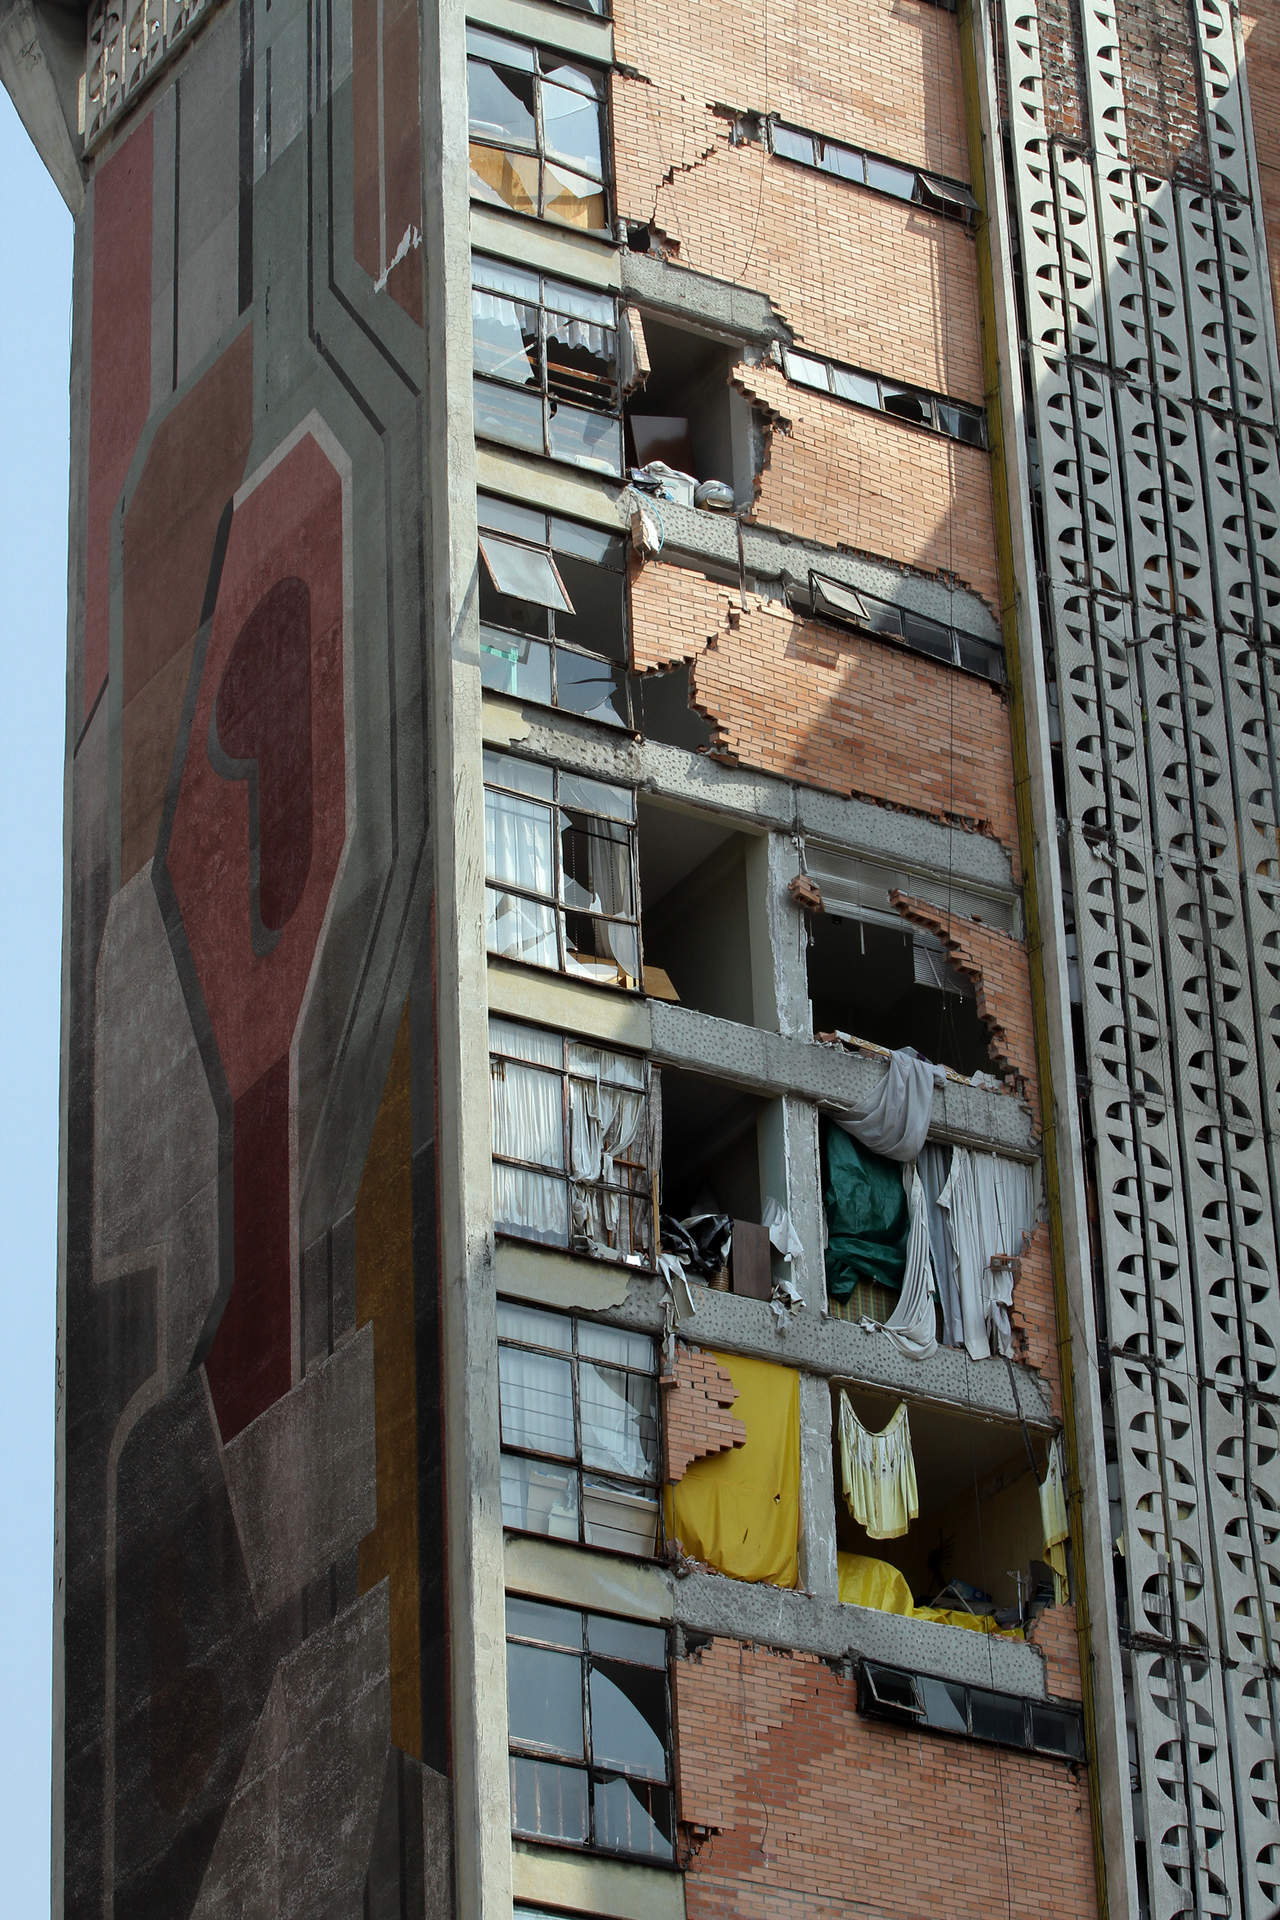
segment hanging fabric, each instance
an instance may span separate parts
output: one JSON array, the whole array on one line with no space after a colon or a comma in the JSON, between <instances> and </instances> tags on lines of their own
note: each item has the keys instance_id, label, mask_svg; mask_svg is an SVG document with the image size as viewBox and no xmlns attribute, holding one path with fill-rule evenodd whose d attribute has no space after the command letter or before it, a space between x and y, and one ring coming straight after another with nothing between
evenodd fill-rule
<instances>
[{"instance_id":1,"label":"hanging fabric","mask_svg":"<svg viewBox=\"0 0 1280 1920\"><path fill-rule=\"evenodd\" d=\"M939 1197L945 1189L951 1172L952 1150L950 1144L927 1143L916 1164L922 1185L931 1256L942 1322L941 1343L947 1346L961 1345L959 1296L948 1213L939 1204Z\"/></svg>"},{"instance_id":2,"label":"hanging fabric","mask_svg":"<svg viewBox=\"0 0 1280 1920\"><path fill-rule=\"evenodd\" d=\"M846 1299L858 1283L870 1283L899 1289L905 1269L909 1220L900 1167L870 1151L840 1127L827 1121L823 1126L824 1203L827 1233L825 1260L828 1293L836 1300Z\"/></svg>"},{"instance_id":3,"label":"hanging fabric","mask_svg":"<svg viewBox=\"0 0 1280 1920\"><path fill-rule=\"evenodd\" d=\"M1011 1262L1020 1255L1024 1238L1034 1223L1034 1178L1031 1166L996 1154L980 1153L958 1146L953 1149L951 1171L937 1204L947 1213L959 1310L959 1340L973 1359L987 1358L993 1351L1009 1357L1013 1349L1009 1309L1012 1302L1013 1275Z\"/></svg>"},{"instance_id":4,"label":"hanging fabric","mask_svg":"<svg viewBox=\"0 0 1280 1920\"><path fill-rule=\"evenodd\" d=\"M903 1183L907 1191L909 1221L903 1281L898 1303L891 1317L883 1323L883 1331L897 1348L910 1358L925 1359L937 1350L936 1287L930 1241L925 1194L917 1166L902 1169Z\"/></svg>"},{"instance_id":5,"label":"hanging fabric","mask_svg":"<svg viewBox=\"0 0 1280 1920\"><path fill-rule=\"evenodd\" d=\"M667 1537L678 1542L684 1553L738 1579L795 1589L799 1578L798 1552L800 1499L799 1374L792 1369L755 1359L715 1352L709 1356L730 1378L737 1392L731 1412L746 1427L746 1443L692 1462L679 1481L665 1489Z\"/></svg>"},{"instance_id":6,"label":"hanging fabric","mask_svg":"<svg viewBox=\"0 0 1280 1920\"><path fill-rule=\"evenodd\" d=\"M1056 1436L1050 1447L1046 1478L1039 1488L1042 1519L1044 1559L1051 1569L1054 1577L1055 1605L1065 1604L1069 1597L1066 1562L1066 1544L1069 1528L1067 1508L1065 1478L1062 1465L1060 1440Z\"/></svg>"},{"instance_id":7,"label":"hanging fabric","mask_svg":"<svg viewBox=\"0 0 1280 1920\"><path fill-rule=\"evenodd\" d=\"M834 1115L839 1124L873 1152L902 1163L915 1161L925 1143L931 1118L934 1086L945 1082L946 1071L908 1048L890 1052L886 1077L873 1104L862 1113L847 1111Z\"/></svg>"},{"instance_id":8,"label":"hanging fabric","mask_svg":"<svg viewBox=\"0 0 1280 1920\"><path fill-rule=\"evenodd\" d=\"M615 1162L639 1139L648 1118L639 1062L574 1043L569 1048L569 1084L572 1221L574 1236L592 1247L626 1254L637 1250L631 1245L631 1219L623 1216L620 1193L615 1185ZM634 1088L615 1084L602 1077L607 1059L608 1072L619 1077L630 1069L636 1075Z\"/></svg>"},{"instance_id":9,"label":"hanging fabric","mask_svg":"<svg viewBox=\"0 0 1280 1920\"><path fill-rule=\"evenodd\" d=\"M918 1492L906 1404L901 1402L882 1431L872 1434L860 1422L844 1389L840 1390L839 1425L843 1493L850 1513L874 1540L900 1537L918 1514Z\"/></svg>"}]
</instances>

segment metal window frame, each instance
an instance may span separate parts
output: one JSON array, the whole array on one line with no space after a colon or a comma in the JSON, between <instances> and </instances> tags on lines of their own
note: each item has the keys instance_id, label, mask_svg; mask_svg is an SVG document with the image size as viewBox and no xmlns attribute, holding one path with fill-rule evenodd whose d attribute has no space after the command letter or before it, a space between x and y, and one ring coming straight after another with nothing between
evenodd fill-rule
<instances>
[{"instance_id":1,"label":"metal window frame","mask_svg":"<svg viewBox=\"0 0 1280 1920\"><path fill-rule=\"evenodd\" d=\"M540 550L538 542L484 523L482 502L486 498L500 499L480 491L477 496L481 511L480 536L491 535L514 544L546 552L560 579L555 557L557 551L565 552L570 559L579 560L617 578L624 654L630 658L630 630L624 533L594 527L564 515L537 508L530 510L540 514L544 524L544 534ZM543 611L550 615L549 631L542 635L531 635L493 623L481 623L480 647L498 655L502 650L486 645L485 634L510 634L514 642L521 643L531 640L549 649L551 692L550 706L558 711L577 712L573 707L560 707L558 657L561 652L605 664L619 673L625 714L616 724L624 731L634 731L634 709L630 676L626 662L618 663L580 643L557 635L555 610L547 608ZM586 526L618 544L620 559L616 567L605 561L588 561L555 545L555 524L562 521L570 525Z\"/></svg>"},{"instance_id":2,"label":"metal window frame","mask_svg":"<svg viewBox=\"0 0 1280 1920\"><path fill-rule=\"evenodd\" d=\"M855 587L823 573L820 568L810 568L808 576L808 602L803 611L923 657L938 660L991 685L1007 685L1002 649L997 644L882 598L860 586ZM853 595L869 609L887 611L897 622L897 629L873 625L869 614L865 625L849 615L827 611L818 604L827 586L837 587L841 593ZM913 640L907 629L907 621L917 621L932 628L950 644L950 660ZM997 671L984 672L963 657L965 647L983 653ZM794 602L801 598L798 589L788 596Z\"/></svg>"},{"instance_id":3,"label":"metal window frame","mask_svg":"<svg viewBox=\"0 0 1280 1920\"><path fill-rule=\"evenodd\" d=\"M499 1428L500 1452L512 1458L538 1461L573 1472L578 1494L578 1543L593 1552L607 1552L612 1550L595 1546L585 1539L584 1475L652 1493L656 1508L655 1557L664 1537L661 1496L662 1474L660 1457L655 1463L651 1481L619 1472L588 1467L582 1459L582 1426L579 1377L580 1359L654 1382L654 1417L659 1449L661 1445L661 1397L658 1391L659 1374L657 1344L650 1335L643 1335L653 1347L652 1369L597 1360L592 1356L579 1354L578 1329L587 1316L557 1312L555 1318L568 1321L571 1331L570 1349L548 1347L498 1333L498 1347L520 1352L533 1352L568 1361L570 1369L574 1453L572 1459L508 1443L503 1436L503 1405L501 1375L499 1371ZM504 1527L508 1532L524 1534L535 1530L508 1526L504 1519ZM554 1311L540 1307L536 1311Z\"/></svg>"},{"instance_id":4,"label":"metal window frame","mask_svg":"<svg viewBox=\"0 0 1280 1920\"><path fill-rule=\"evenodd\" d=\"M562 313L548 293L548 287L573 286L571 281L495 258L494 267L524 273L537 280L536 388L526 380L506 379L501 374L475 367L473 350L472 379L498 388L537 393L541 403L542 429L542 456L591 472L604 471L568 460L552 450L551 415L557 402L619 423L619 471L609 470L607 477L620 480L624 470L625 453L622 449L621 325L618 295L583 285L581 292L610 303L613 316L608 328L614 337L612 396L609 405L594 405L585 396L553 392L550 382L547 353L547 315ZM519 305L531 305L527 297L476 286L473 271L472 290ZM476 260L489 261L490 255L472 255L473 267ZM493 444L506 445L511 442L497 441ZM573 315L561 314L567 320Z\"/></svg>"},{"instance_id":5,"label":"metal window frame","mask_svg":"<svg viewBox=\"0 0 1280 1920\"><path fill-rule=\"evenodd\" d=\"M791 383L809 391L825 392L829 398L865 411L878 411L887 417L938 435L956 444L982 450L989 450L989 434L985 409L881 374L805 350L784 348L782 354L784 375ZM879 405L873 409L869 400L855 399L836 390L835 375L845 373L875 386ZM938 407L951 408L959 417L972 423L978 435L977 440L954 432L939 422ZM822 367L826 377L825 387L811 380L797 378L791 371L792 363L797 359ZM900 397L921 406L924 417L916 421L886 404L893 397Z\"/></svg>"},{"instance_id":6,"label":"metal window frame","mask_svg":"<svg viewBox=\"0 0 1280 1920\"><path fill-rule=\"evenodd\" d=\"M979 212L978 202L966 183L838 138L800 126L773 113L766 120L768 150L776 157L906 205L915 205L967 226L973 224ZM894 169L911 178L911 190L900 193L868 177L867 162ZM779 152L774 137L777 128L811 142L811 158L807 160L793 153ZM862 178L825 164L820 155L824 149L851 156L862 164ZM933 204L925 195L934 195Z\"/></svg>"},{"instance_id":7,"label":"metal window frame","mask_svg":"<svg viewBox=\"0 0 1280 1920\"><path fill-rule=\"evenodd\" d=\"M470 37L473 28L490 38L519 47L533 55L534 105L534 145L527 146L514 139L472 137L468 115L468 139L472 143L495 150L534 156L538 165L538 207L536 213L524 214L513 208L505 209L521 218L546 220L555 225L573 226L546 212L546 172L548 165L561 165L594 182L598 177L585 168L571 165L548 152L543 108L544 56L571 67L578 67L598 78L600 86L595 98L598 113L601 157L599 184L603 200L603 221L600 227L576 229L590 234L611 236L613 215L612 136L609 109L608 70L578 56L561 53L479 22L468 22L466 59L469 67L472 60L497 68L503 64L490 55L471 52ZM512 66L512 71L530 71Z\"/></svg>"},{"instance_id":8,"label":"metal window frame","mask_svg":"<svg viewBox=\"0 0 1280 1920\"><path fill-rule=\"evenodd\" d=\"M592 1618L614 1618L532 1595L538 1603L578 1617L582 1639L577 1649L562 1647L526 1634L506 1632L507 1644L525 1645L575 1657L579 1663L584 1757L581 1761L508 1738L508 1753L515 1758L546 1762L586 1773L588 1785L587 1802L589 1839L582 1843L517 1827L513 1816L512 1833L523 1839L624 1859L666 1863L676 1861L674 1830L676 1822L670 1659L670 1633L664 1624L665 1658L661 1668L615 1655L592 1654L589 1624ZM666 1736L663 1747L666 1772L661 1781L617 1767L604 1767L594 1760L589 1681L595 1659L640 1667L643 1671L662 1674ZM597 1839L593 1787L599 1778L620 1777L643 1787L657 1787L670 1796L673 1832L670 1855L659 1855L607 1845ZM627 1621L654 1628L660 1623Z\"/></svg>"},{"instance_id":9,"label":"metal window frame","mask_svg":"<svg viewBox=\"0 0 1280 1920\"><path fill-rule=\"evenodd\" d=\"M658 1170L660 1142L656 1077L648 1057L554 1030L538 1027L534 1022L515 1020L511 1023L545 1033L553 1030L561 1051L560 1065L531 1062L489 1045L490 1069L496 1061L556 1075L560 1078L563 1166L556 1168L493 1151L493 1163L510 1166L561 1182L567 1194L572 1187L570 1080L583 1078L569 1066L569 1048L573 1045L588 1045L603 1054L640 1061L642 1072L642 1092L647 1118L646 1158L640 1161L614 1157L614 1167L639 1170L648 1185L638 1190L622 1182L601 1180L591 1183L593 1190L615 1193L627 1205L632 1229L637 1204L649 1211L649 1251L623 1254L614 1249L603 1255L575 1245L571 1231L564 1243L544 1241L511 1225L494 1225L497 1233L537 1245L563 1244L565 1251L580 1257L612 1261L650 1272L655 1271L658 1246ZM622 1086L629 1092L638 1091L631 1082L605 1082Z\"/></svg>"},{"instance_id":10,"label":"metal window frame","mask_svg":"<svg viewBox=\"0 0 1280 1920\"><path fill-rule=\"evenodd\" d=\"M1082 1709L1072 1702L1053 1699L1040 1700L938 1675L922 1673L890 1662L863 1658L858 1665L857 1710L865 1716L904 1724L945 1737L957 1738L1012 1751L1024 1751L1076 1765L1086 1762ZM987 1695L1020 1708L1023 1738L1017 1742L973 1731L973 1695ZM965 1729L945 1725L931 1718L921 1682L933 1681L964 1694ZM1036 1709L1058 1713L1075 1726L1078 1735L1073 1751L1036 1743L1033 1716ZM919 1705L910 1708L882 1698L876 1693L874 1676L878 1671L909 1683Z\"/></svg>"},{"instance_id":11,"label":"metal window frame","mask_svg":"<svg viewBox=\"0 0 1280 1920\"><path fill-rule=\"evenodd\" d=\"M628 837L629 871L634 916L569 907L564 898L563 834L568 810L561 799L561 778L567 771L570 778L582 777L551 762L536 762L552 774L552 798L548 801L514 788L483 781L487 801L488 793L506 794L547 809L552 815L552 837L554 894L546 895L523 885L496 882L485 872L485 891L512 895L553 909L557 933L557 967L547 969L537 962L496 954L512 964L538 967L540 971L554 971L563 976L633 994L643 993L643 959L640 903L636 790L617 782L597 782L632 794L633 816L629 824L602 814L587 813L586 817L626 829ZM634 930L638 971L629 987L606 981L592 981L590 976L577 973L566 964L568 945L566 916L576 913ZM520 759L493 747L486 750L501 758Z\"/></svg>"}]
</instances>

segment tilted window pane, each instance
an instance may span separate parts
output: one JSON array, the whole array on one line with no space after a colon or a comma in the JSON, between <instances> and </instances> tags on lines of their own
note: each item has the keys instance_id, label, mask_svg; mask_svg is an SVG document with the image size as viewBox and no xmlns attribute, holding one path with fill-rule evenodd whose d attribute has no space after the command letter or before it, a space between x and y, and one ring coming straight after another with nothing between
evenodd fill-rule
<instances>
[{"instance_id":1,"label":"tilted window pane","mask_svg":"<svg viewBox=\"0 0 1280 1920\"><path fill-rule=\"evenodd\" d=\"M585 1758L581 1662L578 1655L509 1641L507 1658L509 1727L512 1743L533 1746L570 1758Z\"/></svg>"},{"instance_id":2,"label":"tilted window pane","mask_svg":"<svg viewBox=\"0 0 1280 1920\"><path fill-rule=\"evenodd\" d=\"M922 1676L919 1682L928 1723L942 1730L968 1733L965 1687L951 1684L942 1680Z\"/></svg>"},{"instance_id":3,"label":"tilted window pane","mask_svg":"<svg viewBox=\"0 0 1280 1920\"><path fill-rule=\"evenodd\" d=\"M522 896L501 892L491 887L486 889L486 935L488 951L502 957L552 969L558 968L558 942L554 908L548 903L532 901Z\"/></svg>"},{"instance_id":4,"label":"tilted window pane","mask_svg":"<svg viewBox=\"0 0 1280 1920\"><path fill-rule=\"evenodd\" d=\"M570 1361L551 1354L503 1346L499 1347L500 1415L502 1445L572 1460L576 1454L572 1367Z\"/></svg>"},{"instance_id":5,"label":"tilted window pane","mask_svg":"<svg viewBox=\"0 0 1280 1920\"><path fill-rule=\"evenodd\" d=\"M632 1775L659 1781L667 1779L666 1730L666 1673L646 1667L593 1659L590 1674L592 1758L597 1765L615 1767Z\"/></svg>"},{"instance_id":6,"label":"tilted window pane","mask_svg":"<svg viewBox=\"0 0 1280 1920\"><path fill-rule=\"evenodd\" d=\"M479 599L479 614L481 625L515 630L518 634L543 639L549 638L553 625L553 614L550 608L527 599L505 595L498 591L488 567L482 563L478 571ZM535 409L540 423L541 411L538 404Z\"/></svg>"},{"instance_id":7,"label":"tilted window pane","mask_svg":"<svg viewBox=\"0 0 1280 1920\"><path fill-rule=\"evenodd\" d=\"M668 1788L610 1775L596 1780L593 1785L593 1809L596 1845L623 1852L668 1860L673 1854L674 1826L673 1796Z\"/></svg>"},{"instance_id":8,"label":"tilted window pane","mask_svg":"<svg viewBox=\"0 0 1280 1920\"><path fill-rule=\"evenodd\" d=\"M480 539L479 547L495 585L502 594L532 601L557 611L570 612L572 608L555 566L545 548L529 547L488 534Z\"/></svg>"},{"instance_id":9,"label":"tilted window pane","mask_svg":"<svg viewBox=\"0 0 1280 1920\"><path fill-rule=\"evenodd\" d=\"M515 1832L582 1843L589 1838L588 1803L588 1780L585 1771L513 1756L511 1760L511 1787L513 1826Z\"/></svg>"},{"instance_id":10,"label":"tilted window pane","mask_svg":"<svg viewBox=\"0 0 1280 1920\"><path fill-rule=\"evenodd\" d=\"M557 1467L548 1462L529 1459L503 1453L501 1460L501 1483L504 1527L576 1542L579 1537L578 1477L574 1469Z\"/></svg>"}]
</instances>

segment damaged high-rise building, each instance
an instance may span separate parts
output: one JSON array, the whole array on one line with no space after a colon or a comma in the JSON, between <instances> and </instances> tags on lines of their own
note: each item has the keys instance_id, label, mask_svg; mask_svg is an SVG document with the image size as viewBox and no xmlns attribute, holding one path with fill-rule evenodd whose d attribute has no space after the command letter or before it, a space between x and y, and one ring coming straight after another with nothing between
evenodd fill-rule
<instances>
[{"instance_id":1,"label":"damaged high-rise building","mask_svg":"<svg viewBox=\"0 0 1280 1920\"><path fill-rule=\"evenodd\" d=\"M1272 1920L1280 1907L1280 1287L1280 374L1280 8L1268 0L801 0L749 9L661 0L73 0L0 0L0 70L75 220L53 1905L75 1919L791 1920L791 1916Z\"/></svg>"}]
</instances>

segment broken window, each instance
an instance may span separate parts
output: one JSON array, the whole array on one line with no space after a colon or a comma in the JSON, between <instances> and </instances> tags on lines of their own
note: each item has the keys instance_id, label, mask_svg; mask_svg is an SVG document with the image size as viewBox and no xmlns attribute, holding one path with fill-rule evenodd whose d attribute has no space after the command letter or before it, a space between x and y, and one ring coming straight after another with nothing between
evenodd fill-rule
<instances>
[{"instance_id":1,"label":"broken window","mask_svg":"<svg viewBox=\"0 0 1280 1920\"><path fill-rule=\"evenodd\" d=\"M1035 1435L1016 1421L990 1419L915 1399L908 1408L896 1395L863 1385L833 1388L834 1441L832 1468L836 1495L839 1592L841 1601L916 1620L1016 1638L1041 1610L1056 1603L1060 1591L1045 1555L1045 1525L1039 1482L1052 1443L1042 1430ZM911 1498L897 1501L884 1490L898 1485L903 1475ZM886 1526L884 1515L897 1511L896 1522Z\"/></svg>"},{"instance_id":2,"label":"broken window","mask_svg":"<svg viewBox=\"0 0 1280 1920\"><path fill-rule=\"evenodd\" d=\"M1005 677L1003 647L998 643L972 635L814 571L810 571L807 600L803 588L789 587L788 599L824 619L865 631L1003 685Z\"/></svg>"},{"instance_id":3,"label":"broken window","mask_svg":"<svg viewBox=\"0 0 1280 1920\"><path fill-rule=\"evenodd\" d=\"M1042 1702L948 1681L871 1661L863 1661L859 1679L859 1710L868 1716L905 1722L917 1727L1075 1760L1084 1758L1082 1717L1077 1709L1058 1702Z\"/></svg>"},{"instance_id":4,"label":"broken window","mask_svg":"<svg viewBox=\"0 0 1280 1920\"><path fill-rule=\"evenodd\" d=\"M640 979L635 863L635 793L541 763L486 750L484 757L486 853L486 926L488 950L499 956L615 985L637 989Z\"/></svg>"},{"instance_id":5,"label":"broken window","mask_svg":"<svg viewBox=\"0 0 1280 1920\"><path fill-rule=\"evenodd\" d=\"M897 417L977 448L987 447L986 415L983 409L813 355L784 348L783 363L787 377L795 383Z\"/></svg>"},{"instance_id":6,"label":"broken window","mask_svg":"<svg viewBox=\"0 0 1280 1920\"><path fill-rule=\"evenodd\" d=\"M502 1301L498 1313L503 1524L509 1529L555 1537L641 1557L652 1557L656 1543L659 1470L657 1356L655 1342L644 1334Z\"/></svg>"},{"instance_id":7,"label":"broken window","mask_svg":"<svg viewBox=\"0 0 1280 1920\"><path fill-rule=\"evenodd\" d=\"M513 1830L520 1837L668 1861L674 1854L674 1806L671 1764L672 1748L665 1631L661 1627L507 1595L508 1708Z\"/></svg>"},{"instance_id":8,"label":"broken window","mask_svg":"<svg viewBox=\"0 0 1280 1920\"><path fill-rule=\"evenodd\" d=\"M639 858L647 992L744 1024L762 1024L757 1020L749 900L755 859L767 859L766 843L728 828L722 820L642 800L639 811ZM769 969L768 950L758 957L761 968Z\"/></svg>"},{"instance_id":9,"label":"broken window","mask_svg":"<svg viewBox=\"0 0 1280 1920\"><path fill-rule=\"evenodd\" d=\"M608 232L603 74L591 68L480 27L467 27L471 198L597 233Z\"/></svg>"},{"instance_id":10,"label":"broken window","mask_svg":"<svg viewBox=\"0 0 1280 1920\"><path fill-rule=\"evenodd\" d=\"M473 256L473 346L475 425L476 436L614 476L621 474L621 440L616 301L610 296L480 256Z\"/></svg>"},{"instance_id":11,"label":"broken window","mask_svg":"<svg viewBox=\"0 0 1280 1920\"><path fill-rule=\"evenodd\" d=\"M632 715L627 660L625 541L622 535L482 493L476 498L480 531L479 603L482 682L487 689L538 704L559 707L607 725L630 727Z\"/></svg>"},{"instance_id":12,"label":"broken window","mask_svg":"<svg viewBox=\"0 0 1280 1920\"><path fill-rule=\"evenodd\" d=\"M977 203L970 189L959 181L897 163L862 149L774 120L768 123L771 150L778 156L849 181L897 199L922 205L945 216L968 222L977 212Z\"/></svg>"},{"instance_id":13,"label":"broken window","mask_svg":"<svg viewBox=\"0 0 1280 1920\"><path fill-rule=\"evenodd\" d=\"M662 1125L662 1233L664 1249L679 1258L687 1274L747 1297L770 1300L775 1282L789 1277L780 1247L776 1249L764 1223L767 1199L786 1205L786 1157L780 1105L708 1076L664 1067L661 1079Z\"/></svg>"},{"instance_id":14,"label":"broken window","mask_svg":"<svg viewBox=\"0 0 1280 1920\"><path fill-rule=\"evenodd\" d=\"M693 506L696 485L718 481L730 490L724 506L751 499L756 462L750 402L731 385L731 373L743 354L741 346L648 314L634 317L640 335L633 353L633 389L626 405L628 463L635 469L652 469L655 463L675 476L669 483L669 497Z\"/></svg>"},{"instance_id":15,"label":"broken window","mask_svg":"<svg viewBox=\"0 0 1280 1920\"><path fill-rule=\"evenodd\" d=\"M562 1034L495 1017L489 1020L495 1223L497 1231L601 1258L648 1265L652 1258L653 1144L647 1063L643 1058L577 1042Z\"/></svg>"}]
</instances>

